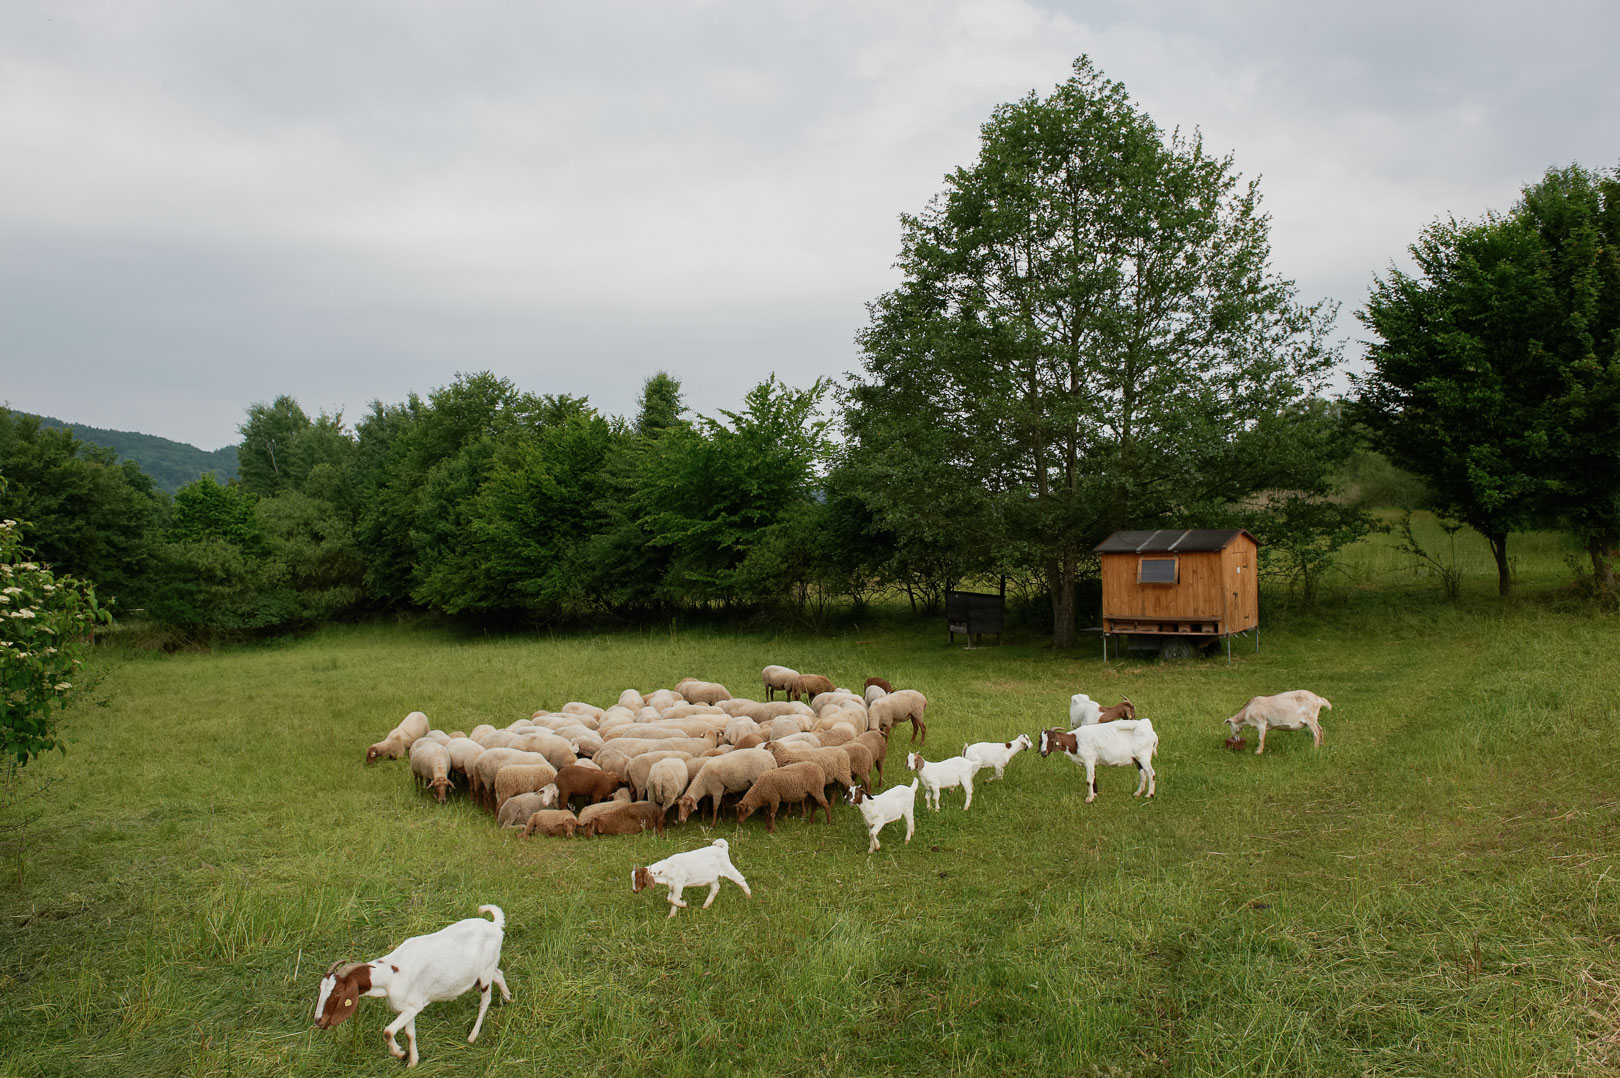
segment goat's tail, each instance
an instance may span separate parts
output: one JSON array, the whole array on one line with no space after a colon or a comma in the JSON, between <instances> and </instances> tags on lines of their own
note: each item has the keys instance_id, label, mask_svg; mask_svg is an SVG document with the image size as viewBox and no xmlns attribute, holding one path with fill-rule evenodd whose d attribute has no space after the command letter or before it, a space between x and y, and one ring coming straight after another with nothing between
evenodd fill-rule
<instances>
[{"instance_id":1,"label":"goat's tail","mask_svg":"<svg viewBox=\"0 0 1620 1078\"><path fill-rule=\"evenodd\" d=\"M491 915L494 924L497 929L503 929L505 922L504 914L500 907L492 904L490 905L481 905L477 908L479 913L487 913Z\"/></svg>"},{"instance_id":2,"label":"goat's tail","mask_svg":"<svg viewBox=\"0 0 1620 1078\"><path fill-rule=\"evenodd\" d=\"M1325 698L1319 697L1322 701L1322 706L1331 711L1333 708L1333 704Z\"/></svg>"}]
</instances>

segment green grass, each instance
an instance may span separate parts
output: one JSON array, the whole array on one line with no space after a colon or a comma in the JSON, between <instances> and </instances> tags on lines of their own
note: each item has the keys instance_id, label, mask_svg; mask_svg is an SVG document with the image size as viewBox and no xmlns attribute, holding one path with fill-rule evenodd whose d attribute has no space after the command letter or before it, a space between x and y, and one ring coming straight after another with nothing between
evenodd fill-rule
<instances>
[{"instance_id":1,"label":"green grass","mask_svg":"<svg viewBox=\"0 0 1620 1078\"><path fill-rule=\"evenodd\" d=\"M412 625L346 628L261 648L172 655L106 653L105 707L84 706L66 716L72 751L27 769L53 781L19 888L13 862L0 863L0 1075L399 1074L378 1033L392 1015L378 999L333 1033L310 1027L317 978L334 959L370 957L495 901L509 916L503 964L516 998L492 1008L477 1046L465 1045L477 997L432 1005L418 1021L423 1074L1092 1075L1620 1075L1620 771L1615 762L1617 620L1547 601L1562 554L1536 539L1524 596L1502 604L1472 575L1461 604L1445 604L1433 582L1381 579L1373 568L1326 596L1323 613L1268 613L1261 654L1170 665L1048 653L1035 641L969 650L945 647L939 625L879 618L830 637L690 631L479 639ZM1082 773L1064 760L1019 755L1003 782L980 783L970 814L951 792L906 846L892 824L870 858L857 811L840 805L832 823L720 824L756 897L726 885L712 908L667 919L663 893L630 895L627 869L713 837L693 822L665 837L522 841L458 797L443 809L413 789L404 760L363 767L364 748L415 707L446 729L510 720L575 698L609 703L625 685L648 689L694 673L748 694L768 661L827 672L846 684L876 673L929 694L929 757L1065 721L1069 693L1131 697L1161 733L1158 798L1134 801L1135 771L1105 769L1097 802L1085 806ZM1321 751L1304 732L1270 737L1265 757L1222 750L1223 720L1251 694L1304 687L1333 699ZM891 777L901 770L904 732L888 757Z\"/></svg>"}]
</instances>

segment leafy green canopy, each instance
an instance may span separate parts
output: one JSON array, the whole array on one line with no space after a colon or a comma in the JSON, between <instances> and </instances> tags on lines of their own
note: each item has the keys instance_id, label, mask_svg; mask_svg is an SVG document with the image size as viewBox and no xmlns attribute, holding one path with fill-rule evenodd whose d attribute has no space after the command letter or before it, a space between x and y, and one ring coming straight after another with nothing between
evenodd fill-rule
<instances>
[{"instance_id":1,"label":"leafy green canopy","mask_svg":"<svg viewBox=\"0 0 1620 1078\"><path fill-rule=\"evenodd\" d=\"M1164 133L1083 56L1069 79L1044 100L1035 95L998 107L982 129L978 161L947 176L946 189L918 216L902 216L901 286L870 305L871 322L861 336L866 377L851 389L853 455L870 452L873 476L929 476L935 486L977 487L1000 504L996 515L973 514L988 530L1009 529L1039 564L1054 597L1054 641L1060 647L1074 642L1073 586L1084 552L1114 528L1204 520L1259 490L1316 484L1318 469L1302 480L1295 427L1310 416L1297 406L1320 386L1336 357L1323 343L1331 309L1296 305L1292 284L1271 272L1268 227L1254 183L1241 184L1230 159L1209 156L1198 137ZM920 507L906 494L874 481L866 489L876 514L901 526ZM936 517L927 530L943 536L949 520Z\"/></svg>"}]
</instances>

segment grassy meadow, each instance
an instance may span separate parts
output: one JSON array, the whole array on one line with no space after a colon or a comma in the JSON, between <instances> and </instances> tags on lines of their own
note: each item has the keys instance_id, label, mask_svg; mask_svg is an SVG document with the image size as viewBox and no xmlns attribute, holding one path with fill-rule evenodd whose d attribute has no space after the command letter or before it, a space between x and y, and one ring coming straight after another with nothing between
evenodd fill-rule
<instances>
[{"instance_id":1,"label":"grassy meadow","mask_svg":"<svg viewBox=\"0 0 1620 1078\"><path fill-rule=\"evenodd\" d=\"M969 650L945 646L943 625L883 615L824 636L703 630L484 637L413 624L337 628L261 647L169 655L105 648L98 697L64 717L72 750L27 768L24 786L50 780L25 855L0 861L0 1075L379 1075L401 1073L379 1036L392 1014L383 1000L362 1000L357 1018L329 1033L310 1025L318 978L334 959L368 959L494 902L508 915L503 964L515 1000L492 1005L478 1045L466 1045L477 994L430 1006L417 1020L422 1075L1501 1075L1620 1075L1620 769L1615 758L1620 621L1558 597L1565 545L1548 536L1519 538L1522 595L1498 602L1488 552L1451 605L1380 537L1353 551L1315 612L1264 599L1262 650L1177 664L1047 652L1037 637ZM363 766L364 749L414 708L445 730L505 722L576 698L606 705L627 685L647 690L694 674L758 696L758 669L771 661L827 673L847 685L876 673L930 696L928 756L1065 722L1068 694L1132 698L1161 734L1157 799L1133 801L1134 769L1102 769L1097 802L1084 805L1083 773L1064 760L1020 754L999 783L982 771L970 813L952 791L938 815L919 807L916 839L891 824L871 857L858 811L840 804L825 822L672 827L667 837L523 841L458 795L444 808L413 788L405 760ZM666 919L665 892L630 894L630 867L725 836L755 898L725 883L713 907ZM1333 700L1320 751L1305 732L1274 734L1263 757L1223 749L1224 719L1253 694L1309 687ZM902 774L905 727L888 753L890 779Z\"/></svg>"}]
</instances>

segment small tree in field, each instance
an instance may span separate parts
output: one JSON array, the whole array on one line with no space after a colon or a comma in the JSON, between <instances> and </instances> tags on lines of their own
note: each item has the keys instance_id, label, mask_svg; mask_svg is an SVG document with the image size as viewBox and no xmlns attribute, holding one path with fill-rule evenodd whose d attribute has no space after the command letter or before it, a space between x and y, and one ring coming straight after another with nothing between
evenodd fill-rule
<instances>
[{"instance_id":1,"label":"small tree in field","mask_svg":"<svg viewBox=\"0 0 1620 1078\"><path fill-rule=\"evenodd\" d=\"M56 733L56 715L82 681L80 651L82 638L96 627L110 623L112 616L98 605L92 585L68 576L57 577L48 568L29 559L17 521L0 520L0 694L0 755L9 774L44 752L64 747Z\"/></svg>"}]
</instances>

